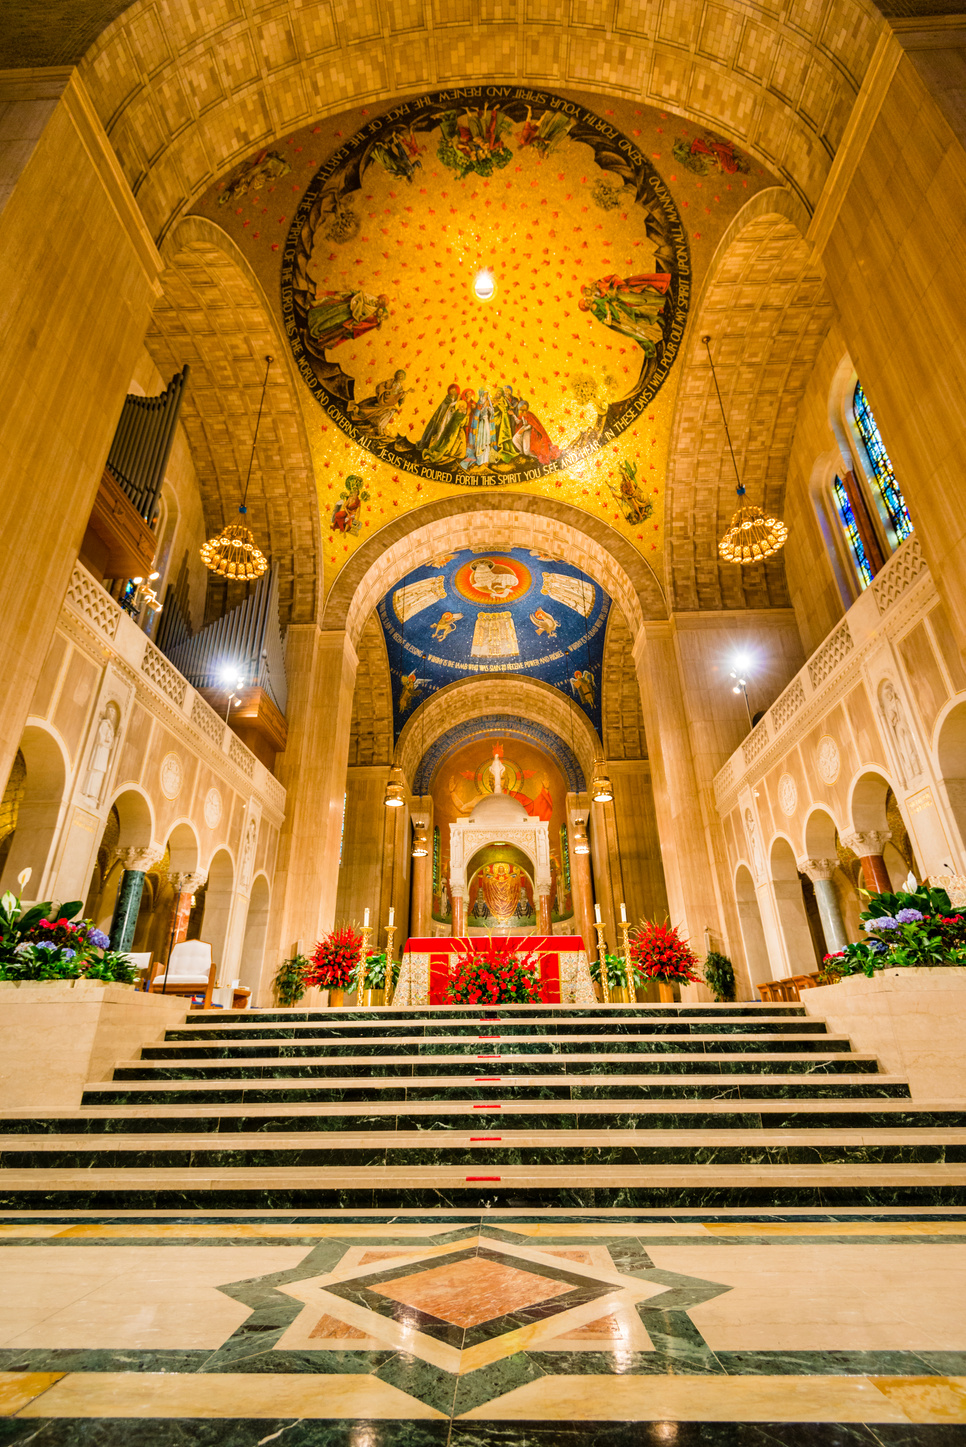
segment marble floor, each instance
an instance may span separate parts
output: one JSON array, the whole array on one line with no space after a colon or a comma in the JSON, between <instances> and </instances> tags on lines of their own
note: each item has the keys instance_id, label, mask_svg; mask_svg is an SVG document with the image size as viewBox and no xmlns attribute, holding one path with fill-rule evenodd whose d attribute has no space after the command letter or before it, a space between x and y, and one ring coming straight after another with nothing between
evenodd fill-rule
<instances>
[{"instance_id":1,"label":"marble floor","mask_svg":"<svg viewBox=\"0 0 966 1447\"><path fill-rule=\"evenodd\" d=\"M611 1211L213 1212L201 1215L10 1212L0 1220L0 1445L143 1447L487 1447L657 1447L813 1447L961 1447L966 1441L966 1210L925 1207L917 1210L680 1213Z\"/></svg>"}]
</instances>

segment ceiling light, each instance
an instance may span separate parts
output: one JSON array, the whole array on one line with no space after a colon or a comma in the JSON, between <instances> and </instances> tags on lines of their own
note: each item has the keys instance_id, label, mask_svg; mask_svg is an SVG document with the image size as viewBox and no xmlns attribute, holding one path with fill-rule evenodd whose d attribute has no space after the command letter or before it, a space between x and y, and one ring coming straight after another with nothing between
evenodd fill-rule
<instances>
[{"instance_id":1,"label":"ceiling light","mask_svg":"<svg viewBox=\"0 0 966 1447\"><path fill-rule=\"evenodd\" d=\"M206 541L200 551L204 566L216 575L235 580L251 581L261 577L268 567L267 559L257 546L252 532L243 524L237 523L223 528L220 534ZM237 512L243 516L247 513L246 503L270 368L274 359L267 355L265 376L258 414L254 430L247 477L241 503Z\"/></svg>"},{"instance_id":2,"label":"ceiling light","mask_svg":"<svg viewBox=\"0 0 966 1447\"><path fill-rule=\"evenodd\" d=\"M402 807L405 801L405 789L400 779L398 770L392 770L387 781L384 799L384 806L392 808Z\"/></svg>"},{"instance_id":3,"label":"ceiling light","mask_svg":"<svg viewBox=\"0 0 966 1447\"><path fill-rule=\"evenodd\" d=\"M610 802L613 798L613 792L611 783L602 764L598 763L595 768L591 786L591 793L594 800L601 803Z\"/></svg>"},{"instance_id":4,"label":"ceiling light","mask_svg":"<svg viewBox=\"0 0 966 1447\"><path fill-rule=\"evenodd\" d=\"M488 301L492 299L496 290L494 278L488 270L482 270L476 275L473 285L474 294L481 301Z\"/></svg>"}]
</instances>

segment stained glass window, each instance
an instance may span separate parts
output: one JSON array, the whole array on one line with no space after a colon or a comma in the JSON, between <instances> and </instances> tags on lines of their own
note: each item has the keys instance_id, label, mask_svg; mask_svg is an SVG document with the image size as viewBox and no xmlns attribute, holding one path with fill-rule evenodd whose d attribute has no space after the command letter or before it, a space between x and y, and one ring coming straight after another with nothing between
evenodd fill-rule
<instances>
[{"instance_id":1,"label":"stained glass window","mask_svg":"<svg viewBox=\"0 0 966 1447\"><path fill-rule=\"evenodd\" d=\"M854 414L872 470L874 484L899 543L912 533L913 525L892 465L870 406L861 384L857 383L853 397Z\"/></svg>"},{"instance_id":2,"label":"stained glass window","mask_svg":"<svg viewBox=\"0 0 966 1447\"><path fill-rule=\"evenodd\" d=\"M833 489L839 516L859 579L861 588L866 588L873 579L873 572L858 527L851 502L840 476L835 476L833 483Z\"/></svg>"}]
</instances>

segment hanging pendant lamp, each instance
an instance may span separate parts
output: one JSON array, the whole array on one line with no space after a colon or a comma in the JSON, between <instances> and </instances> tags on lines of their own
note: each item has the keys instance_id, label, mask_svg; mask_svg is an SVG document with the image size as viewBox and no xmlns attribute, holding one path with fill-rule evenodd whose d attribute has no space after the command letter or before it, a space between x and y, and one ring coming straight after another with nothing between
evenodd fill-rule
<instances>
[{"instance_id":1,"label":"hanging pendant lamp","mask_svg":"<svg viewBox=\"0 0 966 1447\"><path fill-rule=\"evenodd\" d=\"M732 518L730 525L718 544L719 555L726 562L745 565L761 562L774 555L784 546L788 536L788 528L780 518L764 514L763 508L744 503L746 492L741 480L710 348L710 336L704 336L702 341L706 347L722 419L736 477L739 505Z\"/></svg>"},{"instance_id":2,"label":"hanging pendant lamp","mask_svg":"<svg viewBox=\"0 0 966 1447\"><path fill-rule=\"evenodd\" d=\"M610 802L613 798L613 789L604 765L601 761L596 761L591 786L591 796L595 802Z\"/></svg>"},{"instance_id":3,"label":"hanging pendant lamp","mask_svg":"<svg viewBox=\"0 0 966 1447\"><path fill-rule=\"evenodd\" d=\"M201 549L201 558L207 569L216 575L239 581L254 581L263 575L268 566L268 561L256 544L253 534L244 523L235 523L222 528L220 533L206 542ZM243 518L247 513L246 503L270 368L274 359L267 355L264 383L253 437L251 453L243 497L238 512Z\"/></svg>"}]
</instances>

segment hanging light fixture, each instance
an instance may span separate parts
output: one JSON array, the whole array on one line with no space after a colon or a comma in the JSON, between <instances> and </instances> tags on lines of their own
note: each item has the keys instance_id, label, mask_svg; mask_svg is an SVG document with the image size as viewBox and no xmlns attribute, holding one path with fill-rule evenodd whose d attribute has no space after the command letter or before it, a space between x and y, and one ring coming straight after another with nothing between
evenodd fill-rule
<instances>
[{"instance_id":1,"label":"hanging light fixture","mask_svg":"<svg viewBox=\"0 0 966 1447\"><path fill-rule=\"evenodd\" d=\"M422 858L428 856L429 850L428 846L426 826L422 824L417 824L415 830L412 851L412 858Z\"/></svg>"},{"instance_id":2,"label":"hanging light fixture","mask_svg":"<svg viewBox=\"0 0 966 1447\"><path fill-rule=\"evenodd\" d=\"M202 560L207 568L216 575L233 580L252 581L262 576L268 566L267 560L256 544L253 534L244 523L236 523L223 527L218 535L208 540L201 549ZM253 436L251 453L243 496L238 511L241 516L247 515L247 497L270 368L274 359L266 355L266 369L259 409Z\"/></svg>"},{"instance_id":3,"label":"hanging light fixture","mask_svg":"<svg viewBox=\"0 0 966 1447\"><path fill-rule=\"evenodd\" d=\"M579 816L575 816L575 821L573 847L573 852L577 855L586 855L590 853L590 849L589 842L586 830L586 823Z\"/></svg>"},{"instance_id":4,"label":"hanging light fixture","mask_svg":"<svg viewBox=\"0 0 966 1447\"><path fill-rule=\"evenodd\" d=\"M401 808L405 802L405 790L400 769L392 769L387 781L384 798L384 806L391 808Z\"/></svg>"},{"instance_id":5,"label":"hanging light fixture","mask_svg":"<svg viewBox=\"0 0 966 1447\"><path fill-rule=\"evenodd\" d=\"M607 774L602 761L596 761L591 786L591 795L595 802L610 802L613 798L613 791L610 779Z\"/></svg>"},{"instance_id":6,"label":"hanging light fixture","mask_svg":"<svg viewBox=\"0 0 966 1447\"><path fill-rule=\"evenodd\" d=\"M746 491L741 480L710 349L710 336L703 336L702 341L706 347L722 419L737 481L736 493L739 499L739 505L732 518L731 523L718 545L719 554L724 561L741 565L761 562L777 553L787 541L788 529L781 519L765 514L762 508L744 503Z\"/></svg>"}]
</instances>

